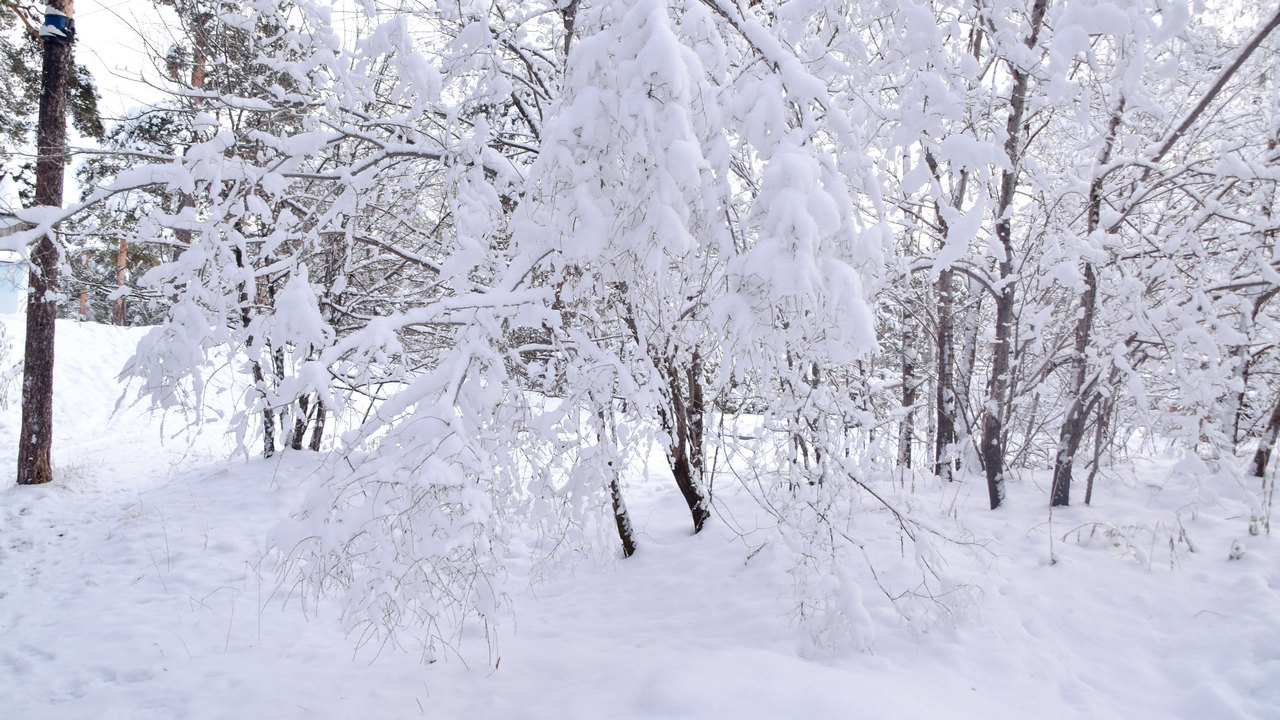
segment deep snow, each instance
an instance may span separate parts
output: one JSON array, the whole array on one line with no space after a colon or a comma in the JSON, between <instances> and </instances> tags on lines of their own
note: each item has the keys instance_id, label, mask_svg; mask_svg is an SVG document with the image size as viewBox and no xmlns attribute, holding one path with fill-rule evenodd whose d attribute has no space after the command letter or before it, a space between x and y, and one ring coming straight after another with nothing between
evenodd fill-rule
<instances>
[{"instance_id":1,"label":"deep snow","mask_svg":"<svg viewBox=\"0 0 1280 720\"><path fill-rule=\"evenodd\" d=\"M674 487L658 473L634 481L628 500L643 541L639 554L626 562L585 559L513 600L514 614L501 620L491 664L486 647L424 667L413 652L355 650L330 605L306 614L275 589L275 572L262 561L267 534L297 506L317 462L307 454L286 453L274 460L225 460L229 444L207 426L193 438L171 437L184 421L174 414L162 421L130 406L112 415L120 390L114 378L143 331L63 322L58 325L55 483L44 487L0 488L0 717L8 718L735 718L1109 718L1280 718L1280 564L1274 539L1248 536L1243 490L1193 472L1156 452L1100 481L1093 507L1073 507L1048 518L1042 477L1013 482L1007 509L986 511L980 485L918 490L922 504L950 496L977 547L946 553L953 571L968 578L972 604L956 603L954 622L938 622L920 633L880 615L872 650L831 657L813 650L792 623L787 564L767 548L753 557L722 520L695 538ZM16 392L0 413L0 464L15 465ZM3 318L12 346L0 369L11 365L21 332L20 318ZM1227 560L1233 540L1246 545L1242 560Z\"/></svg>"}]
</instances>

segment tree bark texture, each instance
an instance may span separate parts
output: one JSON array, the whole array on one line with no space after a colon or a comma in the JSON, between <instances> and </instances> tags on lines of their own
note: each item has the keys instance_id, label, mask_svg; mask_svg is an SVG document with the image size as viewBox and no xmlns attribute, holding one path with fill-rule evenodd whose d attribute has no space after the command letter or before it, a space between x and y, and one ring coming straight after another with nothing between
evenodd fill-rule
<instances>
[{"instance_id":1,"label":"tree bark texture","mask_svg":"<svg viewBox=\"0 0 1280 720\"><path fill-rule=\"evenodd\" d=\"M18 484L40 484L52 481L53 377L56 303L52 296L56 292L59 251L51 234L37 240L30 256L30 294L27 306L24 373L22 392L22 422L19 438L17 480ZM36 205L62 207L66 130L66 92L71 54L70 39L51 38L45 40L43 50L42 82L37 133ZM49 0L49 8L73 16L73 0Z\"/></svg>"}]
</instances>

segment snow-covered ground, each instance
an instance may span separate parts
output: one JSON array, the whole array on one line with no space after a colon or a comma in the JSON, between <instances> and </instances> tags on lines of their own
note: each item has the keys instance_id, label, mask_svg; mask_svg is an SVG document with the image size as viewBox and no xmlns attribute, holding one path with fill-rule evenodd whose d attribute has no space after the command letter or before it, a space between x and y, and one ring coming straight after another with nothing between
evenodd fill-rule
<instances>
[{"instance_id":1,"label":"snow-covered ground","mask_svg":"<svg viewBox=\"0 0 1280 720\"><path fill-rule=\"evenodd\" d=\"M276 591L274 570L261 561L267 534L298 505L316 461L307 454L284 454L274 460L227 460L225 439L209 431L194 439L172 438L181 418L161 420L129 407L111 415L120 391L113 378L143 332L61 322L58 328L56 482L46 487L3 487L0 495L0 717L8 718L833 718L1280 718L1280 561L1273 538L1247 536L1248 511L1239 488L1174 470L1173 460L1157 456L1101 482L1092 507L1073 507L1048 518L1045 489L1031 479L1012 484L1008 508L991 513L977 484L959 489L956 512L979 546L946 554L956 574L969 578L971 603L954 602L954 621L935 623L925 633L883 621L870 651L831 656L815 652L791 622L787 564L767 549L751 558L722 521L691 537L686 513L670 481L659 476L633 484L629 501L644 544L634 559L614 562L584 561L513 600L514 614L499 623L493 663L452 658L424 667L413 652L361 650L343 633L333 606L305 614ZM14 466L18 412L12 394L0 417L0 463ZM1227 560L1236 539L1246 546L1242 560ZM20 322L7 318L8 338L20 337ZM922 504L944 496L920 490Z\"/></svg>"}]
</instances>

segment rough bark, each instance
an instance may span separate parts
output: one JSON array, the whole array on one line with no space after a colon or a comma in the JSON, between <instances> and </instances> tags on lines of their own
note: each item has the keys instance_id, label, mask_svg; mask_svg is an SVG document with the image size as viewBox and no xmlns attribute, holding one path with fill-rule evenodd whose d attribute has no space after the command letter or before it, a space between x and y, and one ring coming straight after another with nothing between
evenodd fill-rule
<instances>
[{"instance_id":1,"label":"rough bark","mask_svg":"<svg viewBox=\"0 0 1280 720\"><path fill-rule=\"evenodd\" d=\"M57 276L60 253L51 234L40 237L31 252L30 294L27 306L24 375L22 390L22 416L18 453L17 482L24 485L47 483L53 479L51 456L53 419L53 382ZM38 124L35 204L39 206L62 206L66 129L66 92L71 56L70 39L51 38L44 42L41 91ZM48 7L71 17L74 13L72 0L49 0Z\"/></svg>"}]
</instances>

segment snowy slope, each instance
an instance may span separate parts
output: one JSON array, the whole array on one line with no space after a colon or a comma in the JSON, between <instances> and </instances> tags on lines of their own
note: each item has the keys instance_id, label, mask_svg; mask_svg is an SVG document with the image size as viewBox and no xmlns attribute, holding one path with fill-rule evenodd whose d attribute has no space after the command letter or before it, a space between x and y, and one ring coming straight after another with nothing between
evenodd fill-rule
<instances>
[{"instance_id":1,"label":"snowy slope","mask_svg":"<svg viewBox=\"0 0 1280 720\"><path fill-rule=\"evenodd\" d=\"M955 619L918 633L881 616L872 651L832 657L813 652L791 622L790 581L782 554L767 548L752 557L723 521L691 538L682 502L660 476L636 484L629 499L644 542L636 558L615 562L584 561L514 599L515 614L500 621L494 668L482 643L466 656L423 667L411 651L355 652L328 604L305 614L275 591L273 570L261 561L266 536L299 502L316 459L291 453L275 460L224 460L225 441L216 433L161 442L160 420L127 408L112 416L119 389L113 379L141 332L64 322L58 326L56 482L47 487L0 488L0 717L11 718L756 718L933 717L960 718L1280 718L1280 563L1274 539L1248 537L1241 491L1173 473L1171 459L1153 458L1101 485L1094 506L1059 511L1049 524L1045 488L1028 479L1010 487L1010 508L988 513L979 485L961 487L955 506L979 546L947 554L955 574L970 578L971 606L955 602ZM14 401L0 413L0 462L14 465L18 413ZM1226 559L1233 539L1247 545L1241 561ZM922 504L956 494L920 490ZM3 320L11 339L21 332L17 319Z\"/></svg>"}]
</instances>

